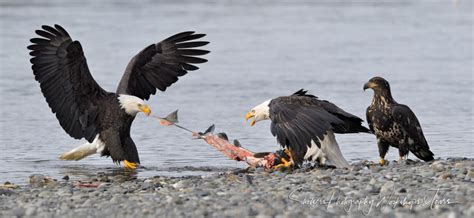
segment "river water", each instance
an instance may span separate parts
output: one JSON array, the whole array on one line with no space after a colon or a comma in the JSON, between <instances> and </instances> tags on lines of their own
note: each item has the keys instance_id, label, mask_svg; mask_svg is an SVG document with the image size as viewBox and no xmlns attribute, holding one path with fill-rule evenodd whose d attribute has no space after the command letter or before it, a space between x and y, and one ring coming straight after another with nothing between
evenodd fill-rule
<instances>
[{"instance_id":1,"label":"river water","mask_svg":"<svg viewBox=\"0 0 474 218\"><path fill-rule=\"evenodd\" d=\"M336 104L347 111L365 119L365 109L370 103L373 92L362 92L363 83L377 74L390 81L394 98L399 102L409 105L419 118L430 146L436 157L474 157L473 144L473 64L472 1L394 1L249 1L111 1L50 1L0 0L1 11L0 52L0 183L7 180L24 184L28 175L35 173L45 174L58 178L67 175L78 178L99 172L113 172L121 169L109 159L93 156L77 162L59 161L56 156L86 141L71 139L62 129L47 105L33 76L26 47L35 30L44 24L60 24L69 31L72 37L82 43L93 76L101 86L110 91L114 91L129 59L146 46L181 31L192 30L208 34L209 61L198 70L183 77L166 92L157 94L149 102L154 115L164 115L176 109L180 110L181 125L196 130L203 130L214 123L217 131L226 131L231 139L238 138L246 148L255 151L272 151L279 148L269 130L269 122L261 122L252 128L244 122L244 115L252 107L268 99L292 93L301 88L309 89L311 93ZM229 160L201 140L192 140L188 133L173 127L161 127L156 120L150 119L141 114L135 120L132 131L144 168L138 171L138 176L167 175L173 176L201 174L233 168L244 168L245 164ZM336 135L343 153L349 161L361 159L379 160L375 137L367 134ZM398 151L392 149L387 156L389 160L398 158Z\"/></svg>"}]
</instances>

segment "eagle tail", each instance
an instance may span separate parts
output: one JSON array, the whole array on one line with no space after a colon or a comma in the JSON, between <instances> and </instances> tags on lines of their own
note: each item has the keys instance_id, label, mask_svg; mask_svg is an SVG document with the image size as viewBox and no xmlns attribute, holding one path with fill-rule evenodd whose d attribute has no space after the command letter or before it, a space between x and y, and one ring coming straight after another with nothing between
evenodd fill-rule
<instances>
[{"instance_id":1,"label":"eagle tail","mask_svg":"<svg viewBox=\"0 0 474 218\"><path fill-rule=\"evenodd\" d=\"M430 148L418 148L420 149L410 151L414 154L414 155L420 159L424 160L425 161L430 161L434 160L434 154L428 149Z\"/></svg>"},{"instance_id":2,"label":"eagle tail","mask_svg":"<svg viewBox=\"0 0 474 218\"><path fill-rule=\"evenodd\" d=\"M92 143L86 143L79 146L71 150L60 155L59 158L61 160L73 160L77 161L82 159L93 154L102 152L105 148L105 144L99 139L99 135L98 134Z\"/></svg>"},{"instance_id":3,"label":"eagle tail","mask_svg":"<svg viewBox=\"0 0 474 218\"><path fill-rule=\"evenodd\" d=\"M321 148L325 155L327 160L333 165L338 168L349 168L350 166L349 164L344 157L341 152L338 144L332 131L331 131L327 133L327 134L324 138L323 143L321 143Z\"/></svg>"}]
</instances>

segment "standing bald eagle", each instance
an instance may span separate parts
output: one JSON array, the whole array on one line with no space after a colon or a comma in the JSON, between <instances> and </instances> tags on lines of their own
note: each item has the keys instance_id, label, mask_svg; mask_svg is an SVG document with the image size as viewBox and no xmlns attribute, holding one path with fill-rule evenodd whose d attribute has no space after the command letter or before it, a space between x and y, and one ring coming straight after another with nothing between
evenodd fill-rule
<instances>
[{"instance_id":1,"label":"standing bald eagle","mask_svg":"<svg viewBox=\"0 0 474 218\"><path fill-rule=\"evenodd\" d=\"M280 97L266 101L250 110L246 115L246 120L253 118L250 125L253 126L257 121L271 119L271 132L276 138L279 144L285 149L285 153L290 157L290 160L283 160L281 165L276 167L300 166L305 160L314 161L324 164L326 160L336 167L348 167L349 165L342 155L333 133L349 133L370 132L367 128L361 125L362 119L356 116L346 112L332 103L327 101L318 99L316 96L308 94L302 89L291 95Z\"/></svg>"},{"instance_id":2,"label":"standing bald eagle","mask_svg":"<svg viewBox=\"0 0 474 218\"><path fill-rule=\"evenodd\" d=\"M127 66L115 93L106 91L97 84L89 71L81 45L78 41L73 41L65 29L58 25L53 27L44 25L41 29L35 32L42 38L33 38L29 41L34 44L29 46L33 71L35 78L40 84L41 90L47 102L64 130L72 137L76 139L84 138L89 142L61 155L59 159L68 160L78 160L95 153L99 153L103 156L110 156L114 162L119 163L123 161L126 168L136 168L140 162L136 146L130 135L131 125L137 113L142 112L148 115L152 112L144 101L149 99L150 95L156 94L156 89L164 91L186 73L198 69L194 64L205 63L206 59L195 57L209 53L209 51L194 49L209 43L204 41L191 41L206 36L192 32L183 32L172 36L156 44L150 45L133 57Z\"/></svg>"},{"instance_id":3,"label":"standing bald eagle","mask_svg":"<svg viewBox=\"0 0 474 218\"><path fill-rule=\"evenodd\" d=\"M385 164L385 157L390 145L399 149L399 155L401 160L408 156L409 150L417 157L425 161L430 161L434 159L434 155L430 150L427 142L425 138L419 122L412 110L407 106L402 104L398 104L392 97L388 81L381 77L373 77L363 86L364 91L369 88L374 90L374 96L371 104L367 109L366 114L369 127L376 136L381 160L380 161L381 166Z\"/></svg>"}]
</instances>

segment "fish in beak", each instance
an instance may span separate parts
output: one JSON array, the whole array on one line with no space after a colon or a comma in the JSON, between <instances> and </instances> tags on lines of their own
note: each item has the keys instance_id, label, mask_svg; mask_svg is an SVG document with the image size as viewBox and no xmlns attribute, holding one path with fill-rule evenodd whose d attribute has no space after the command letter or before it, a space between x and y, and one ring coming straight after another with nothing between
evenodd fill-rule
<instances>
[{"instance_id":1,"label":"fish in beak","mask_svg":"<svg viewBox=\"0 0 474 218\"><path fill-rule=\"evenodd\" d=\"M250 126L251 126L255 125L256 121L255 114L255 112L251 111L249 112L245 115L246 122L247 121L251 118L255 118L251 121Z\"/></svg>"}]
</instances>

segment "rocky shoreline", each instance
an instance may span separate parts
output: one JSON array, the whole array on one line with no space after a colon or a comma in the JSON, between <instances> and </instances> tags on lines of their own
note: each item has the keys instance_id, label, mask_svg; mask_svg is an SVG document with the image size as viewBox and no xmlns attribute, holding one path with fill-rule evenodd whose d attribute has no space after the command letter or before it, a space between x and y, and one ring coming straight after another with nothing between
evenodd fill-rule
<instances>
[{"instance_id":1,"label":"rocky shoreline","mask_svg":"<svg viewBox=\"0 0 474 218\"><path fill-rule=\"evenodd\" d=\"M110 175L99 173L88 181L72 181L67 178L54 180L43 175L32 175L29 179L29 185L21 187L6 183L0 187L0 217L131 217L176 217L180 216L215 217L229 216L289 217L345 215L350 217L373 216L402 217L426 217L431 216L454 217L474 217L474 159L462 158L449 158L428 163L408 160L400 163L393 161L387 166L379 166L367 161L359 161L352 164L352 169L319 168L308 166L290 173L282 172L269 173L259 170L246 170L232 171L204 176L195 176L174 178L158 176L144 179L137 179L126 174Z\"/></svg>"}]
</instances>

